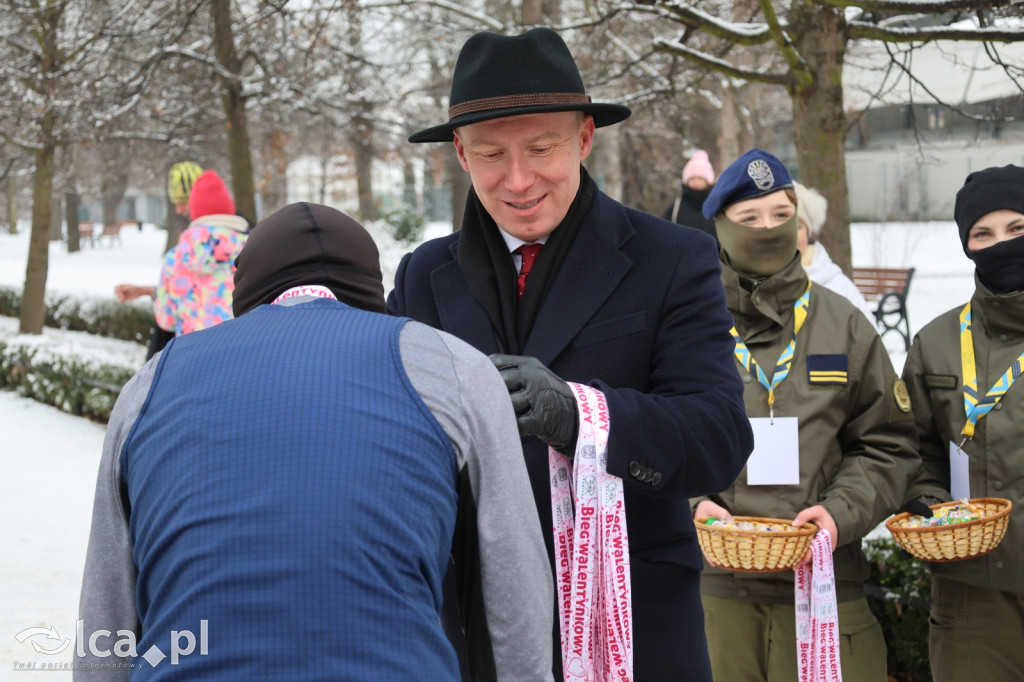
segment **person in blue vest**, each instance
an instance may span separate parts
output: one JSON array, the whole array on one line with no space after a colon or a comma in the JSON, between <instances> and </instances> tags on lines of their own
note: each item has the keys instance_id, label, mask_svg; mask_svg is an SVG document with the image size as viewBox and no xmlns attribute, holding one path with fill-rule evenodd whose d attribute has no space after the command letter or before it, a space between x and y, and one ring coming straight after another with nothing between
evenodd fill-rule
<instances>
[{"instance_id":1,"label":"person in blue vest","mask_svg":"<svg viewBox=\"0 0 1024 682\"><path fill-rule=\"evenodd\" d=\"M361 225L333 208L300 202L287 206L257 225L237 261L233 320L175 339L123 388L110 418L100 466L81 597L75 679L139 679L404 680L459 680L459 661L441 626L442 584L455 537L473 553L459 560L478 597L469 616L477 625L469 641L478 679L551 681L552 578L508 396L498 372L487 357L448 334L385 312L377 246Z\"/></svg>"},{"instance_id":2,"label":"person in blue vest","mask_svg":"<svg viewBox=\"0 0 1024 682\"><path fill-rule=\"evenodd\" d=\"M478 32L464 44L454 70L448 121L410 136L411 142L448 142L473 181L460 231L425 243L401 260L387 308L453 334L493 357L508 387L550 555L554 561L548 447L572 453L578 430L576 403L567 382L586 384L604 393L610 413L607 471L623 480L631 572L635 680L711 681L699 594L701 556L687 498L721 491L734 481L752 447L752 435L742 405L742 384L734 368L732 339L714 238L620 204L601 191L582 165L591 150L596 128L617 123L631 115L627 106L591 101L571 53L557 32L541 27L514 37ZM551 621L552 650L561 650L559 627ZM556 678L561 679L561 654L555 654Z\"/></svg>"}]
</instances>

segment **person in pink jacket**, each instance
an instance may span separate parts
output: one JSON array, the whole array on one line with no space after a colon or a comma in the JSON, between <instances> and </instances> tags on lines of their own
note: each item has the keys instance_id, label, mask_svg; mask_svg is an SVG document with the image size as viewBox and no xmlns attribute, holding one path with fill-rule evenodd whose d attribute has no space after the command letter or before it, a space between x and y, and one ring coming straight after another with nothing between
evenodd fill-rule
<instances>
[{"instance_id":1,"label":"person in pink jacket","mask_svg":"<svg viewBox=\"0 0 1024 682\"><path fill-rule=\"evenodd\" d=\"M179 335L213 326L232 317L232 302L234 261L245 242L249 225L245 219L235 214L235 204L223 181L215 171L207 170L194 182L188 201L192 222L182 234L176 246L166 254L154 299L154 312L157 323L161 328Z\"/></svg>"}]
</instances>

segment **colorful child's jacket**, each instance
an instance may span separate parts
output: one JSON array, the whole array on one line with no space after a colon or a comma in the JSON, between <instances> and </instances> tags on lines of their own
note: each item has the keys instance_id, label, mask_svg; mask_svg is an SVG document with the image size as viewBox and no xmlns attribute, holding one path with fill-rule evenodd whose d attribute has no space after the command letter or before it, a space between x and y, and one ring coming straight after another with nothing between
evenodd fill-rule
<instances>
[{"instance_id":1,"label":"colorful child's jacket","mask_svg":"<svg viewBox=\"0 0 1024 682\"><path fill-rule=\"evenodd\" d=\"M179 335L215 325L232 317L232 302L234 262L247 237L248 223L238 215L214 214L194 220L182 234L176 246L165 255L159 283L154 300L154 313L158 326Z\"/></svg>"}]
</instances>

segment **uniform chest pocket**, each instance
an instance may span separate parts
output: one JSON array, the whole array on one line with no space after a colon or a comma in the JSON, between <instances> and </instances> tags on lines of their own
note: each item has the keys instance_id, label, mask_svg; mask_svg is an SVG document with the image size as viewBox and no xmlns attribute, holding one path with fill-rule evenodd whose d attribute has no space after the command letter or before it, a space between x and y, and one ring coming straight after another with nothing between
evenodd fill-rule
<instances>
[{"instance_id":1,"label":"uniform chest pocket","mask_svg":"<svg viewBox=\"0 0 1024 682\"><path fill-rule=\"evenodd\" d=\"M849 382L848 368L849 362L847 354L817 354L819 355L807 355L808 383L812 386L826 387L831 386L848 386Z\"/></svg>"}]
</instances>

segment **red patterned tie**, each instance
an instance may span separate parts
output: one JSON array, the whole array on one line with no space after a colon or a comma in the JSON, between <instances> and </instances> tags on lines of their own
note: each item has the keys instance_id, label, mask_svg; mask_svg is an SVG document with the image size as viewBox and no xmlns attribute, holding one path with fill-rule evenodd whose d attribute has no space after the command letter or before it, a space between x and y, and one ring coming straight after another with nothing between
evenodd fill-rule
<instances>
[{"instance_id":1,"label":"red patterned tie","mask_svg":"<svg viewBox=\"0 0 1024 682\"><path fill-rule=\"evenodd\" d=\"M513 253L520 254L522 258L522 263L517 281L518 296L521 300L526 283L526 281L543 244L525 244L514 250Z\"/></svg>"}]
</instances>

